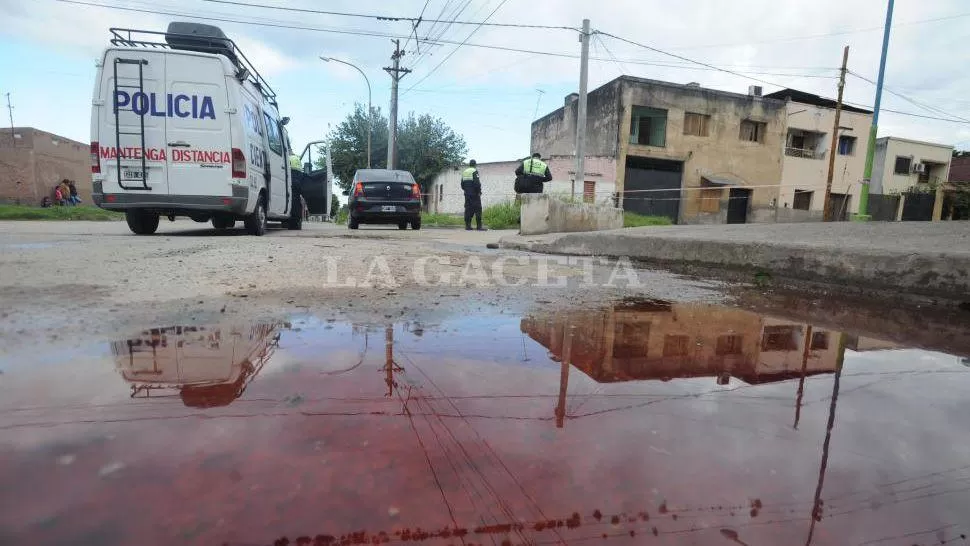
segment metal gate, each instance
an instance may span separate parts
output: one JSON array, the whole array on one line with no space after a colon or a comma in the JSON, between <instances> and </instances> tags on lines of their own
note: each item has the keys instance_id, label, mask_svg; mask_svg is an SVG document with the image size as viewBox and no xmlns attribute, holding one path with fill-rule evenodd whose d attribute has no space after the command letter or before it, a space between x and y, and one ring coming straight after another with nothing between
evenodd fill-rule
<instances>
[{"instance_id":1,"label":"metal gate","mask_svg":"<svg viewBox=\"0 0 970 546\"><path fill-rule=\"evenodd\" d=\"M904 197L902 216L902 221L931 221L935 202L935 195L928 193L907 192Z\"/></svg>"},{"instance_id":2,"label":"metal gate","mask_svg":"<svg viewBox=\"0 0 970 546\"><path fill-rule=\"evenodd\" d=\"M624 210L644 215L669 217L673 223L677 223L680 209L683 162L639 157L628 157L626 162L623 203Z\"/></svg>"}]
</instances>

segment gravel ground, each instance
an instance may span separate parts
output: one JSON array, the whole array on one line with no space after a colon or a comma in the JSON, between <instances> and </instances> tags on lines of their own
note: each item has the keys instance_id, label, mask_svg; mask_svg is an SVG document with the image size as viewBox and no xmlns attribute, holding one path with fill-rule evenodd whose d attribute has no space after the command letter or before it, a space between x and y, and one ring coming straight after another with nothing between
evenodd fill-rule
<instances>
[{"instance_id":1,"label":"gravel ground","mask_svg":"<svg viewBox=\"0 0 970 546\"><path fill-rule=\"evenodd\" d=\"M0 345L16 352L39 342L73 345L120 337L150 327L235 320L263 320L308 315L359 321L428 320L460 313L520 313L536 306L593 306L611 299L634 296L687 301L723 301L725 284L715 281L702 281L657 270L637 270L638 286L632 286L622 275L612 286L604 286L613 272L626 272L607 263L587 271L581 264L549 264L549 275L567 276L567 287L541 286L542 261L563 259L485 247L511 231L467 232L463 230L425 229L418 232L367 226L355 232L329 224L308 224L299 232L276 230L261 238L246 236L239 230L219 232L189 221L164 222L155 237L132 236L123 222L0 222ZM502 262L505 279L523 286L503 286L474 275L493 272L498 260ZM420 258L429 259L426 270L431 286L425 286L411 273ZM371 282L369 287L346 287L346 278ZM451 274L452 282L437 282L442 274ZM592 271L594 283L584 282ZM329 282L327 260L332 264Z\"/></svg>"}]
</instances>

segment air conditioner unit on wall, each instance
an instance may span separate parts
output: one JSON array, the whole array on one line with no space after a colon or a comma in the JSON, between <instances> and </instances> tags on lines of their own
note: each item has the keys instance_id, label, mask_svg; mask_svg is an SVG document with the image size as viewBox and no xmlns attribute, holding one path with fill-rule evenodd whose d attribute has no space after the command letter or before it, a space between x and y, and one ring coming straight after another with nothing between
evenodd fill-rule
<instances>
[{"instance_id":1,"label":"air conditioner unit on wall","mask_svg":"<svg viewBox=\"0 0 970 546\"><path fill-rule=\"evenodd\" d=\"M915 173L922 174L926 172L926 164L922 163L914 163L913 166L913 172Z\"/></svg>"}]
</instances>

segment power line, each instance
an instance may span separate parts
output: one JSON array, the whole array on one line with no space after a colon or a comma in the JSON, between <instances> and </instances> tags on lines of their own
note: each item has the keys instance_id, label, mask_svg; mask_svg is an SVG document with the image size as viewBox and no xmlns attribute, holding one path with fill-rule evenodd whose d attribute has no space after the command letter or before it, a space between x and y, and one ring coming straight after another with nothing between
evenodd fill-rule
<instances>
[{"instance_id":1,"label":"power line","mask_svg":"<svg viewBox=\"0 0 970 546\"><path fill-rule=\"evenodd\" d=\"M501 9L508 0L502 0L486 17L483 21L482 24L474 28L468 35L463 42L457 46L429 72L417 82L404 92L406 93L429 78L432 75L466 43L498 10Z\"/></svg>"},{"instance_id":2,"label":"power line","mask_svg":"<svg viewBox=\"0 0 970 546\"><path fill-rule=\"evenodd\" d=\"M326 15L373 19L380 21L398 22L403 21L415 23L420 18L372 14L366 14L309 9L245 2L233 0L203 0L213 3L259 8ZM450 21L438 19L427 19L423 22L445 22L450 24L518 28L558 30L578 30L573 27L564 26L506 23L482 23L475 21L462 21L454 20Z\"/></svg>"},{"instance_id":3,"label":"power line","mask_svg":"<svg viewBox=\"0 0 970 546\"><path fill-rule=\"evenodd\" d=\"M416 21L413 22L412 29L412 34L410 33L408 39L405 43L404 49L406 50L410 42L412 35L413 35L417 44L417 31L418 27L422 21L423 16L431 0L426 0L420 14ZM419 43L417 48L420 49Z\"/></svg>"},{"instance_id":4,"label":"power line","mask_svg":"<svg viewBox=\"0 0 970 546\"><path fill-rule=\"evenodd\" d=\"M911 117L927 119L940 121L944 121L953 123L966 124L967 122L956 119L931 116L908 112L901 111L885 108L880 108L881 112L886 112ZM874 106L846 101L842 101L846 104L872 110Z\"/></svg>"},{"instance_id":5,"label":"power line","mask_svg":"<svg viewBox=\"0 0 970 546\"><path fill-rule=\"evenodd\" d=\"M729 43L712 44L673 47L670 49L679 50L685 50L715 48L760 44L806 40L829 37L840 36L851 34L878 31L883 31L885 27L873 27L840 31L810 35L781 37L754 41ZM931 23L959 18L970 17L970 13L957 14L929 19L898 23L891 26L893 28Z\"/></svg>"},{"instance_id":6,"label":"power line","mask_svg":"<svg viewBox=\"0 0 970 546\"><path fill-rule=\"evenodd\" d=\"M472 0L466 0L462 5L461 1L450 14L446 16L444 20L447 21L432 39L440 40L451 28L454 23L471 4ZM432 55L427 48L424 53L420 55L414 61L410 67L412 70L425 60ZM452 2L449 0L441 11L443 15L445 8ZM429 32L425 38L432 36L429 28Z\"/></svg>"},{"instance_id":7,"label":"power line","mask_svg":"<svg viewBox=\"0 0 970 546\"><path fill-rule=\"evenodd\" d=\"M954 119L952 120L966 123L970 123L970 120L961 117L932 106L924 104L898 92L891 89L884 85L882 89L916 106L928 111L938 114L944 115ZM873 85L877 83L871 80L871 79L849 70L848 73L856 77Z\"/></svg>"}]
</instances>

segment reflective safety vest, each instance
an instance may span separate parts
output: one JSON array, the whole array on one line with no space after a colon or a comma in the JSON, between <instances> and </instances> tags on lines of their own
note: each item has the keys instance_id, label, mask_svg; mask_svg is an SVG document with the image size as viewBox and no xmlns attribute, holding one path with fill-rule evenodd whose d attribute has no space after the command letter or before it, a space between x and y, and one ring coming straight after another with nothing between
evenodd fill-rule
<instances>
[{"instance_id":1,"label":"reflective safety vest","mask_svg":"<svg viewBox=\"0 0 970 546\"><path fill-rule=\"evenodd\" d=\"M539 159L530 158L523 162L523 172L527 175L544 176L547 169L547 164Z\"/></svg>"},{"instance_id":2,"label":"reflective safety vest","mask_svg":"<svg viewBox=\"0 0 970 546\"><path fill-rule=\"evenodd\" d=\"M476 167L468 167L462 171L461 180L464 181L470 181L474 180L474 176L477 171Z\"/></svg>"},{"instance_id":3,"label":"reflective safety vest","mask_svg":"<svg viewBox=\"0 0 970 546\"><path fill-rule=\"evenodd\" d=\"M289 164L291 169L296 170L302 170L303 166L300 161L300 158L294 154L289 155Z\"/></svg>"}]
</instances>

